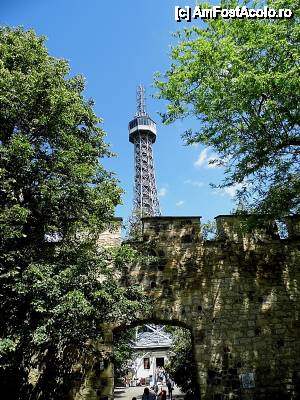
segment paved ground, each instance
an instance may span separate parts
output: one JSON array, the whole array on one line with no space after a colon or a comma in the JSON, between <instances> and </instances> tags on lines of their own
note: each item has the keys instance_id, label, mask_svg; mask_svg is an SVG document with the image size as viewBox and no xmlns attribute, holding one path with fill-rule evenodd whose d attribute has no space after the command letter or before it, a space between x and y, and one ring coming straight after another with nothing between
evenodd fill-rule
<instances>
[{"instance_id":1,"label":"paved ground","mask_svg":"<svg viewBox=\"0 0 300 400\"><path fill-rule=\"evenodd\" d=\"M123 387L119 387L115 388L114 394L114 398L120 400L131 400L133 396L134 397L135 397L139 400L143 397L142 396L145 386L140 386L136 387L126 387L128 388ZM175 386L173 393L173 400L183 400L184 396L185 395L181 392L179 388ZM168 392L167 387L163 385L163 389L167 391L168 394Z\"/></svg>"}]
</instances>

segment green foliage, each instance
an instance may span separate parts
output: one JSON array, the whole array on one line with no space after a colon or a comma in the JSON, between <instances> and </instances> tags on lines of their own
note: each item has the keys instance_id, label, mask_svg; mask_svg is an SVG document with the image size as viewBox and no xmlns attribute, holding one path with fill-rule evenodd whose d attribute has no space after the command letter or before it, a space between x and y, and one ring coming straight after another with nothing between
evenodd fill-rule
<instances>
[{"instance_id":1,"label":"green foliage","mask_svg":"<svg viewBox=\"0 0 300 400\"><path fill-rule=\"evenodd\" d=\"M173 343L170 349L174 354L170 359L170 360L166 367L167 371L184 393L187 393L192 399L198 393L197 374L196 365L193 352L191 338L191 334L189 330L177 327L168 328L173 337Z\"/></svg>"},{"instance_id":2,"label":"green foliage","mask_svg":"<svg viewBox=\"0 0 300 400\"><path fill-rule=\"evenodd\" d=\"M49 57L43 38L37 37L34 32L21 29L0 28L0 35L0 213L0 339L0 378L3 390L7 388L14 399L38 398L43 399L60 399L68 390L68 385L73 376L73 366L84 359L84 355L94 351L88 345L88 340L101 337L100 324L118 319L130 322L138 310L147 308L141 288L134 287L121 288L116 281L114 263L118 269L134 260L135 253L127 247L110 250L100 249L96 242L99 233L112 224L115 206L119 203L121 192L113 175L104 169L98 159L112 155L104 141L104 133L92 108L93 102L83 98L84 81L80 76L70 77L68 62ZM35 385L30 384L29 377L33 368L38 368Z\"/></svg>"},{"instance_id":3,"label":"green foliage","mask_svg":"<svg viewBox=\"0 0 300 400\"><path fill-rule=\"evenodd\" d=\"M114 335L114 349L113 353L114 375L116 380L122 378L126 375L128 368L128 363L131 359L133 354L133 348L130 342L135 339L136 328L130 328L130 329L118 333Z\"/></svg>"},{"instance_id":4,"label":"green foliage","mask_svg":"<svg viewBox=\"0 0 300 400\"><path fill-rule=\"evenodd\" d=\"M15 350L16 345L17 344L10 339L6 338L0 340L0 354L5 354L6 352L10 352L14 350Z\"/></svg>"},{"instance_id":5,"label":"green foliage","mask_svg":"<svg viewBox=\"0 0 300 400\"><path fill-rule=\"evenodd\" d=\"M271 0L266 2L260 1L245 1L244 4L257 8L267 4L275 9L290 8L294 14L293 19L224 19L206 20L203 28L196 26L177 33L179 42L171 51L172 64L164 79L156 78L156 85L160 90L158 96L169 101L167 112L163 116L166 123L188 116L195 116L199 122L199 129L196 133L189 130L184 135L187 144L198 142L214 149L220 155L215 163L225 166L225 179L220 187L235 185L238 190L238 197L252 212L265 213L278 218L290 213L300 212L300 190L299 167L300 146L299 127L300 115L299 111L300 89L299 73L300 53L300 12L298 0ZM237 1L222 1L223 6L236 7Z\"/></svg>"}]
</instances>

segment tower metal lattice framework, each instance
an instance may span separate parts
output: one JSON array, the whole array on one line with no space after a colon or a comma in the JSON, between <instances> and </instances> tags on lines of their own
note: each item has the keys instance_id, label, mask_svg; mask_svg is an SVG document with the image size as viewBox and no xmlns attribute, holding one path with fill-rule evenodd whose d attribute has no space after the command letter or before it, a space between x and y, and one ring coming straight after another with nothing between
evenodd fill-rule
<instances>
[{"instance_id":1,"label":"tower metal lattice framework","mask_svg":"<svg viewBox=\"0 0 300 400\"><path fill-rule=\"evenodd\" d=\"M160 216L160 211L155 176L152 145L156 140L156 123L151 119L146 111L145 100L145 91L143 86L139 85L137 89L137 111L134 119L129 122L129 141L134 144L134 166L135 170L134 187L134 199L133 210L141 216Z\"/></svg>"}]
</instances>

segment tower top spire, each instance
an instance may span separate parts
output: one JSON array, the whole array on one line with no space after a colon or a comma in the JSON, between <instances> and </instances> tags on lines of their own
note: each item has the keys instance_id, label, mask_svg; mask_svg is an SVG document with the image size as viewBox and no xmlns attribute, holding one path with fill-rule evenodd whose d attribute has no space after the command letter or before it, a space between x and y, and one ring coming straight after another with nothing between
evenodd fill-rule
<instances>
[{"instance_id":1,"label":"tower top spire","mask_svg":"<svg viewBox=\"0 0 300 400\"><path fill-rule=\"evenodd\" d=\"M148 115L146 111L145 93L145 89L142 84L139 84L136 91L137 107L136 117L142 116L146 116Z\"/></svg>"}]
</instances>

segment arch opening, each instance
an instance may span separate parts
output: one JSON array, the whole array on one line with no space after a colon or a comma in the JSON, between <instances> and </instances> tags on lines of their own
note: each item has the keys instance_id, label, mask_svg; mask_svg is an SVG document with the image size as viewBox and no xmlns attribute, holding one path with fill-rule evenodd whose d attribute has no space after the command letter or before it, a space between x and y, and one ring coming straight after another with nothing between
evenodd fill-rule
<instances>
[{"instance_id":1,"label":"arch opening","mask_svg":"<svg viewBox=\"0 0 300 400\"><path fill-rule=\"evenodd\" d=\"M188 399L199 399L199 387L197 379L197 365L195 361L194 344L192 329L181 321L162 320L154 318L155 319L139 320L131 324L117 327L113 330L113 346L112 361L114 365L114 398L121 400L130 400L134 397L141 398L146 387L158 395L165 389L167 398L179 400Z\"/></svg>"}]
</instances>

